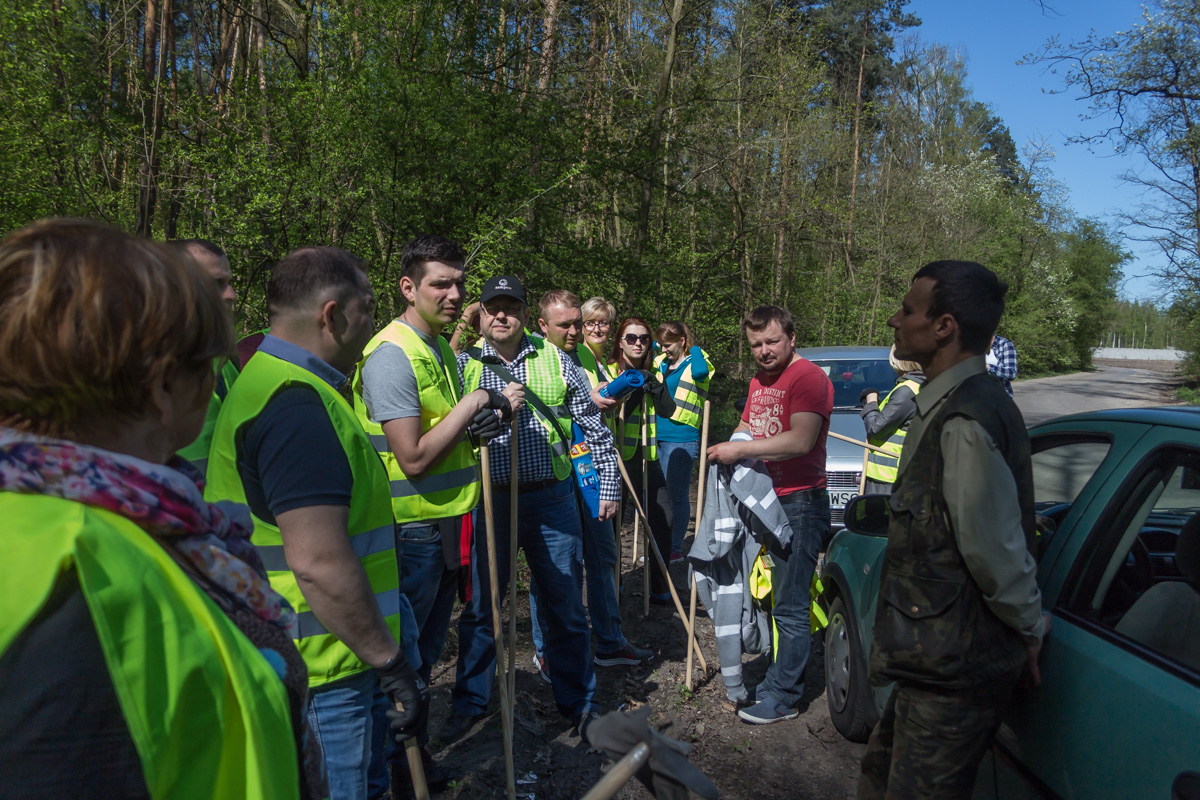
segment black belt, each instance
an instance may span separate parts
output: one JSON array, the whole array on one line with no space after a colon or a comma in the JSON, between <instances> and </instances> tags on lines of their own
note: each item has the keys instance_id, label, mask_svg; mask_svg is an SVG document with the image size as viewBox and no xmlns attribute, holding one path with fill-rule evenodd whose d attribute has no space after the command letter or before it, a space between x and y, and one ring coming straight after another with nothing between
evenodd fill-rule
<instances>
[{"instance_id":1,"label":"black belt","mask_svg":"<svg viewBox=\"0 0 1200 800\"><path fill-rule=\"evenodd\" d=\"M780 504L787 504L808 500L814 500L827 493L826 487L820 487L801 490L779 497Z\"/></svg>"},{"instance_id":2,"label":"black belt","mask_svg":"<svg viewBox=\"0 0 1200 800\"><path fill-rule=\"evenodd\" d=\"M544 479L546 480L537 481L523 482L519 483L517 489L518 495L542 489L553 487L561 482L557 478ZM505 484L503 485L493 485L493 491L500 493L506 493L510 491L511 484Z\"/></svg>"}]
</instances>

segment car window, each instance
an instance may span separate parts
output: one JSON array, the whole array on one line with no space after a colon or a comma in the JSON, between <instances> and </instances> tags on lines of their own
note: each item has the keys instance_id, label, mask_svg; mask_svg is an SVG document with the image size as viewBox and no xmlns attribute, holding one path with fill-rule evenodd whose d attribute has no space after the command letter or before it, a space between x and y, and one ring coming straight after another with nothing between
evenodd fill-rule
<instances>
[{"instance_id":1,"label":"car window","mask_svg":"<svg viewBox=\"0 0 1200 800\"><path fill-rule=\"evenodd\" d=\"M1104 437L1052 436L1033 440L1032 462L1036 503L1040 506L1073 503L1099 467L1111 448L1111 443Z\"/></svg>"},{"instance_id":2,"label":"car window","mask_svg":"<svg viewBox=\"0 0 1200 800\"><path fill-rule=\"evenodd\" d=\"M1200 516L1200 451L1182 447L1164 447L1142 461L1110 501L1080 556L1083 568L1073 573L1079 584L1070 595L1070 608L1097 623L1103 631L1111 631L1117 640L1136 645L1135 651L1200 675L1200 563Z\"/></svg>"},{"instance_id":3,"label":"car window","mask_svg":"<svg viewBox=\"0 0 1200 800\"><path fill-rule=\"evenodd\" d=\"M897 375L886 357L881 359L814 359L813 361L830 379L834 388L834 408L860 407L859 396L864 388L874 388L879 392L881 399L895 386Z\"/></svg>"}]
</instances>

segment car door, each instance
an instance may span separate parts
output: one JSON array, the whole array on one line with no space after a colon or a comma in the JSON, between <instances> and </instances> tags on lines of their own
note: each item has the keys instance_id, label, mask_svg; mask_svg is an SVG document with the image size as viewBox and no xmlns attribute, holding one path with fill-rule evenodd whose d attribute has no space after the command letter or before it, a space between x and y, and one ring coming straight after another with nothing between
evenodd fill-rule
<instances>
[{"instance_id":1,"label":"car door","mask_svg":"<svg viewBox=\"0 0 1200 800\"><path fill-rule=\"evenodd\" d=\"M992 752L981 770L976 796L1090 798L1170 798L1178 776L1200 768L1200 673L1195 665L1181 664L1180 656L1150 647L1117 630L1121 619L1150 585L1172 577L1154 574L1153 559L1139 555L1139 544L1151 530L1157 534L1200 511L1200 432L1159 424L1134 437L1131 430L1117 431L1106 464L1078 497L1039 564L1044 606L1052 611L1052 627L1040 659L1042 686L1018 690Z\"/></svg>"}]
</instances>

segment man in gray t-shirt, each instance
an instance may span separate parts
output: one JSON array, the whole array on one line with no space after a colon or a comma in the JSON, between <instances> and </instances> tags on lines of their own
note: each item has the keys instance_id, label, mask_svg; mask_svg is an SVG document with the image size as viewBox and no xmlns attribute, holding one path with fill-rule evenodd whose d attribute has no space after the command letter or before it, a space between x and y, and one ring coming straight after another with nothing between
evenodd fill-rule
<instances>
[{"instance_id":1,"label":"man in gray t-shirt","mask_svg":"<svg viewBox=\"0 0 1200 800\"><path fill-rule=\"evenodd\" d=\"M401 628L407 652L418 652L417 672L427 682L444 645L456 596L473 569L469 519L478 493L479 471L472 451L473 443L499 433L501 425L496 412L515 413L523 402L523 387L512 383L500 393L481 389L457 398L460 381L455 361L445 359L450 346L439 340L442 330L460 314L465 293L464 254L457 245L442 237L425 235L408 244L401 257L400 291L408 305L402 314L371 341L356 386L356 405L372 424L367 430L389 470L396 521L396 550L399 561L400 591L411 607L416 624ZM433 762L425 759L429 785L445 784L451 776L437 767L437 780L429 775ZM442 509L447 516L428 516L424 509Z\"/></svg>"}]
</instances>

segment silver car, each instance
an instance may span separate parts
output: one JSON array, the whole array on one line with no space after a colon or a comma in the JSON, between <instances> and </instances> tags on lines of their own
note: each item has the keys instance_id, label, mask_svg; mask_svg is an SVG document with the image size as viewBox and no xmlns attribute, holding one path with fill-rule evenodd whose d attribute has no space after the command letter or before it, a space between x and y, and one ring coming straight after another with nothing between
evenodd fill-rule
<instances>
[{"instance_id":1,"label":"silver car","mask_svg":"<svg viewBox=\"0 0 1200 800\"><path fill-rule=\"evenodd\" d=\"M798 348L797 353L820 367L830 379L834 388L834 404L829 431L861 441L865 439L865 428L859 413L861 406L859 396L864 388L875 388L883 397L895 384L897 376L890 364L888 347L851 346ZM864 449L831 436L827 439L827 456L826 469L833 531L843 528L843 508L857 494L862 476Z\"/></svg>"}]
</instances>

